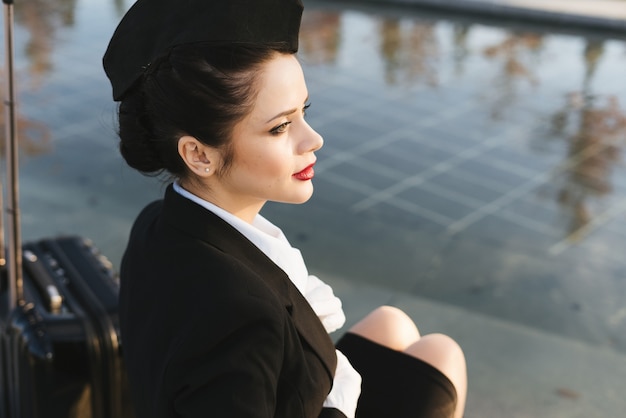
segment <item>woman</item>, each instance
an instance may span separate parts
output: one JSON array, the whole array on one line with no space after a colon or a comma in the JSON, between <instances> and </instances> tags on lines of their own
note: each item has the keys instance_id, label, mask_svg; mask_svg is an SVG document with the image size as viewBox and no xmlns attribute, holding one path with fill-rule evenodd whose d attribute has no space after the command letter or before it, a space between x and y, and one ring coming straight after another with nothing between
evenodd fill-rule
<instances>
[{"instance_id":1,"label":"woman","mask_svg":"<svg viewBox=\"0 0 626 418\"><path fill-rule=\"evenodd\" d=\"M138 417L438 417L462 417L466 388L465 364L462 351L454 341L442 335L420 336L413 322L397 308L381 307L356 324L334 347L328 333L340 328L345 320L341 305L329 286L308 273L299 251L291 247L281 231L258 213L268 200L300 204L312 197L315 154L324 141L305 121L308 93L301 68L295 56L302 6L298 0L139 0L121 21L106 52L103 64L112 84L114 99L119 101L120 150L128 165L146 174L169 173L174 180L162 199L147 206L136 219L121 266L120 318L125 358Z\"/></svg>"}]
</instances>

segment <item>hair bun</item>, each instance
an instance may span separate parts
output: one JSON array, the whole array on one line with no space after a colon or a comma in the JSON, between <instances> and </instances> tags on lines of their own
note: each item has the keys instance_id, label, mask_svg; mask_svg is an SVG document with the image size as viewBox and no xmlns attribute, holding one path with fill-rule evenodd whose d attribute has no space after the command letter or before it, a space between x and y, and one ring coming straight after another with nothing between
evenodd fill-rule
<instances>
[{"instance_id":1,"label":"hair bun","mask_svg":"<svg viewBox=\"0 0 626 418\"><path fill-rule=\"evenodd\" d=\"M128 94L121 103L119 109L119 116L120 126L119 133L120 141L119 146L121 154L129 166L145 174L159 175L165 169L164 164L160 157L155 141L155 137L152 131L143 122L145 119L145 107L141 94L134 92Z\"/></svg>"}]
</instances>

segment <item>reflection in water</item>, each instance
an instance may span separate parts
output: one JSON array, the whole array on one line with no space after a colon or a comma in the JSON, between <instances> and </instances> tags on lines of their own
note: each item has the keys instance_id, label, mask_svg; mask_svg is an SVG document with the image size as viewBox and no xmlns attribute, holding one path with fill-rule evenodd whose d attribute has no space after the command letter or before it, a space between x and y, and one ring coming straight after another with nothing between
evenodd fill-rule
<instances>
[{"instance_id":1,"label":"reflection in water","mask_svg":"<svg viewBox=\"0 0 626 418\"><path fill-rule=\"evenodd\" d=\"M125 13L128 9L131 2L133 1L121 0L113 0L114 5L117 15L121 18Z\"/></svg>"},{"instance_id":2,"label":"reflection in water","mask_svg":"<svg viewBox=\"0 0 626 418\"><path fill-rule=\"evenodd\" d=\"M501 43L484 48L484 55L490 58L501 58L504 64L502 73L508 77L520 78L526 78L535 83L536 79L531 72L528 64L524 64L522 55L527 51L538 52L542 45L543 36L532 33L518 33L512 32Z\"/></svg>"},{"instance_id":3,"label":"reflection in water","mask_svg":"<svg viewBox=\"0 0 626 418\"><path fill-rule=\"evenodd\" d=\"M593 216L589 208L591 198L600 197L612 192L611 176L613 165L620 161L620 153L626 134L626 112L620 108L618 100L615 96L603 97L586 96L577 93L568 95L564 108L555 113L552 118L552 132L568 141L567 158L572 161L565 172L557 193L557 201L569 217L568 235L573 239L579 239L584 227L591 221Z\"/></svg>"},{"instance_id":4,"label":"reflection in water","mask_svg":"<svg viewBox=\"0 0 626 418\"><path fill-rule=\"evenodd\" d=\"M465 59L469 56L469 49L467 43L471 27L471 25L458 23L453 23L453 40L454 52L453 50L454 71L457 76L461 76L463 73Z\"/></svg>"},{"instance_id":5,"label":"reflection in water","mask_svg":"<svg viewBox=\"0 0 626 418\"><path fill-rule=\"evenodd\" d=\"M300 40L300 50L307 58L307 62L311 64L331 64L335 62L340 44L340 24L341 26L340 14L336 12L312 10L304 13L302 18Z\"/></svg>"},{"instance_id":6,"label":"reflection in water","mask_svg":"<svg viewBox=\"0 0 626 418\"><path fill-rule=\"evenodd\" d=\"M597 69L600 60L604 52L604 40L588 39L585 46L583 56L585 64L585 73L583 87L583 91L586 95L590 93L590 83Z\"/></svg>"},{"instance_id":7,"label":"reflection in water","mask_svg":"<svg viewBox=\"0 0 626 418\"><path fill-rule=\"evenodd\" d=\"M54 43L56 30L59 26L68 27L73 26L77 0L31 0L27 1L15 2L15 14L16 22L26 29L30 36L26 45L26 55L29 59L30 64L29 73L37 84L42 82L42 77L52 69L51 59Z\"/></svg>"},{"instance_id":8,"label":"reflection in water","mask_svg":"<svg viewBox=\"0 0 626 418\"><path fill-rule=\"evenodd\" d=\"M395 84L399 82L407 82L412 83L420 79L431 85L437 85L438 81L437 75L438 71L437 61L439 57L439 45L435 30L435 24L431 22L402 21L394 18L383 18L379 25L381 54L384 60L385 68L385 81L389 84Z\"/></svg>"},{"instance_id":9,"label":"reflection in water","mask_svg":"<svg viewBox=\"0 0 626 418\"><path fill-rule=\"evenodd\" d=\"M576 164L571 165L558 186L557 201L571 220L568 233L572 233L588 223L592 216L588 202L589 198L606 195L612 190L610 177L611 167L618 160L621 143L617 144L614 136L624 135L624 114L620 108L617 97L595 97L590 86L605 52L604 41L588 39L584 49L584 77L581 93L569 95L564 106L553 112L551 130L560 138L566 138L568 145L567 160L583 155ZM380 62L384 71L383 82L389 85L423 83L444 88L445 55L449 44L455 76L459 79L466 77L464 66L471 64L474 52L470 46L470 32L480 34L481 28L468 23L454 22L442 31L438 21L422 21L406 18L374 16L374 22L379 38L374 42L379 54L368 59ZM503 119L507 110L514 112L518 100L529 96L529 89L540 85L538 57L544 47L544 39L550 35L516 31L502 31L499 40L478 47L478 54L485 58L496 71L496 76L489 80L489 103L483 111L487 119L494 121ZM29 72L33 79L42 80L52 69L52 57L57 29L74 25L75 13L78 0L29 0L16 3L16 20L29 34L26 50L30 65ZM300 46L308 64L336 64L342 51L342 34L350 32L351 28L342 26L347 22L337 10L309 9L303 16ZM46 151L49 146L50 133L45 125L18 116L21 142L26 152L37 153ZM111 0L116 12L121 16L134 0ZM599 151L587 155L590 149Z\"/></svg>"},{"instance_id":10,"label":"reflection in water","mask_svg":"<svg viewBox=\"0 0 626 418\"><path fill-rule=\"evenodd\" d=\"M518 93L516 80L527 80L532 87L538 85L538 78L532 73L533 62L543 45L543 34L510 32L501 42L484 48L483 53L486 57L492 60L498 60L502 62L501 72L493 82L496 97L494 97L491 115L493 119L500 119L503 115L503 111L508 108L516 101Z\"/></svg>"},{"instance_id":11,"label":"reflection in water","mask_svg":"<svg viewBox=\"0 0 626 418\"><path fill-rule=\"evenodd\" d=\"M53 70L52 65L52 56L54 48L55 32L58 27L72 27L74 23L77 0L31 0L16 2L14 7L16 23L28 33L29 37L25 45L24 54L28 59L28 66L26 74L20 72L16 81L22 89L27 78L31 79L31 88L35 88L45 81L46 75ZM18 106L16 112L18 140L23 152L30 155L43 153L49 151L51 134L48 126L44 123L32 120L20 115ZM6 82L4 72L0 74L2 85L0 93L4 98ZM5 111L0 118L2 129L0 134L4 142Z\"/></svg>"},{"instance_id":12,"label":"reflection in water","mask_svg":"<svg viewBox=\"0 0 626 418\"><path fill-rule=\"evenodd\" d=\"M591 85L605 51L604 40L587 39L583 52L584 69L581 92L568 95L564 107L553 112L550 118L552 134L567 141L566 170L550 184L558 189L554 197L558 206L567 214L568 224L566 234L574 238L593 218L590 202L612 192L611 178L612 166L620 160L621 140L626 132L626 114L621 110L617 96L601 97L593 95ZM437 31L437 22L426 22L394 17L376 16L375 21L378 32L378 57L384 68L384 81L387 85L424 83L433 86L439 85L442 63L441 56L449 43L456 78L464 78L464 67L472 56L472 50L469 45L469 34L476 29L471 24L456 22L451 25L449 32ZM490 80L489 103L485 108L485 116L493 122L506 121L505 112L516 113L518 101L527 99L540 84L541 54L549 34L504 30L499 40L479 47L480 54L495 67L496 76ZM334 64L340 51L341 33L351 30L342 26L341 13L317 10L306 13L304 17L301 43L303 52L311 64Z\"/></svg>"},{"instance_id":13,"label":"reflection in water","mask_svg":"<svg viewBox=\"0 0 626 418\"><path fill-rule=\"evenodd\" d=\"M582 238L586 225L594 219L590 207L591 199L608 195L612 190L611 175L613 166L621 160L621 149L626 138L626 112L620 108L619 99L612 95L605 97L594 95L591 89L592 81L604 52L604 41L587 38L583 54L585 68L581 93L572 93L567 96L564 107L553 114L551 124L553 134L568 141L567 160L573 163L568 164L557 194L557 202L568 215L569 221L568 232L570 239L575 240Z\"/></svg>"},{"instance_id":14,"label":"reflection in water","mask_svg":"<svg viewBox=\"0 0 626 418\"><path fill-rule=\"evenodd\" d=\"M19 108L15 109L18 138L21 150L25 153L31 155L35 155L47 152L50 148L50 131L46 124L25 118L19 114ZM6 111L0 113L0 143L4 144L6 135L5 128ZM0 95L5 98L6 81L4 70L0 74ZM0 146L0 153L4 153L5 146Z\"/></svg>"}]
</instances>

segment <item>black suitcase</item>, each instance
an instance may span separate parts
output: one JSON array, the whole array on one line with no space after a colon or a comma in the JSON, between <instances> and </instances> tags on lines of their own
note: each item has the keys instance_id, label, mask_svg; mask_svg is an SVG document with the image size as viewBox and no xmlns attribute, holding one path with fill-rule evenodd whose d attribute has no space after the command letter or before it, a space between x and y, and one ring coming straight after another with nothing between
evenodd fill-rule
<instances>
[{"instance_id":1,"label":"black suitcase","mask_svg":"<svg viewBox=\"0 0 626 418\"><path fill-rule=\"evenodd\" d=\"M6 407L0 417L21 418L87 418L132 417L131 408L122 358L117 311L118 282L116 274L108 261L89 241L79 237L62 237L23 244L23 273L24 301L11 312L7 312L8 300L7 292L2 293L3 319L0 349L2 361L3 390Z\"/></svg>"},{"instance_id":2,"label":"black suitcase","mask_svg":"<svg viewBox=\"0 0 626 418\"><path fill-rule=\"evenodd\" d=\"M89 241L78 237L62 237L40 240L22 245L18 204L17 149L12 41L13 9L12 0L3 0L5 21L7 97L4 103L7 111L6 125L6 153L7 167L6 178L8 203L6 207L8 244L5 251L5 230L0 222L0 418L129 418L133 416L123 362L118 320L118 281L112 266Z\"/></svg>"}]
</instances>

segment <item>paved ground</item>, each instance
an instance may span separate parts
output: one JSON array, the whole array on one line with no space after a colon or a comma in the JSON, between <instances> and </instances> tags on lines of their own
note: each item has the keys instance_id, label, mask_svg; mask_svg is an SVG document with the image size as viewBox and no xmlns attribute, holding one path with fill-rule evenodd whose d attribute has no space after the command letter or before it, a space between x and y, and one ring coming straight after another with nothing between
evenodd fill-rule
<instances>
[{"instance_id":1,"label":"paved ground","mask_svg":"<svg viewBox=\"0 0 626 418\"><path fill-rule=\"evenodd\" d=\"M441 332L451 335L460 343L466 352L468 364L469 394L465 418L617 418L623 416L625 404L621 388L626 380L626 357L609 349L596 347L541 331L536 329L468 311L461 308L431 301L380 287L359 284L339 278L334 278L321 271L320 275L327 278L343 301L346 314L350 321L346 327L375 307L384 304L398 306L418 321L422 334Z\"/></svg>"}]
</instances>

